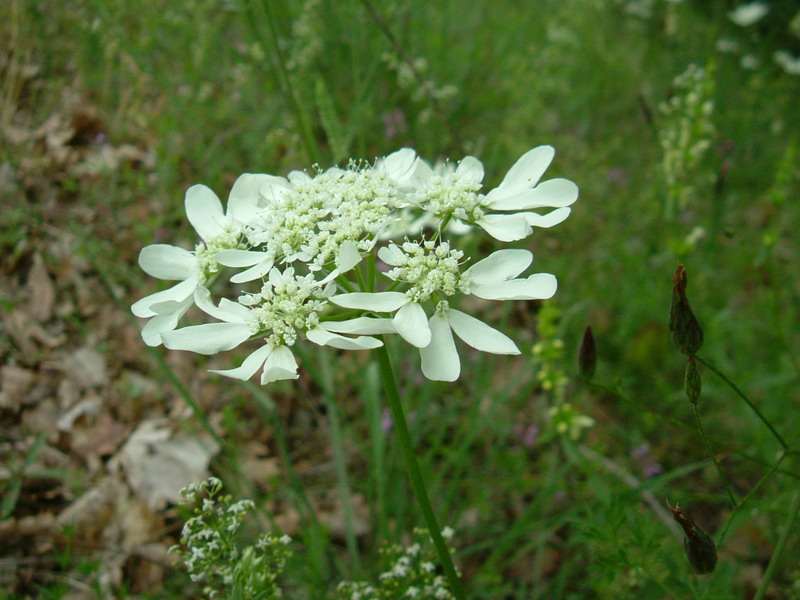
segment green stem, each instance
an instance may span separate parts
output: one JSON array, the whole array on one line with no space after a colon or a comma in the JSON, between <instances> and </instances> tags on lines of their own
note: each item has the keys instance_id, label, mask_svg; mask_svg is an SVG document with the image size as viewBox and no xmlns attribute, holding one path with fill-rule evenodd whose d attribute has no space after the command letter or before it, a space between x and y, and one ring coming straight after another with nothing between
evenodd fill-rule
<instances>
[{"instance_id":1,"label":"green stem","mask_svg":"<svg viewBox=\"0 0 800 600\"><path fill-rule=\"evenodd\" d=\"M782 453L778 460L767 473L763 476L734 508L734 509L727 519L724 527L716 543L717 547L721 546L731 525L732 525L734 518L738 512L747 502L761 487L779 468L781 464L788 454L784 452Z\"/></svg>"},{"instance_id":2,"label":"green stem","mask_svg":"<svg viewBox=\"0 0 800 600\"><path fill-rule=\"evenodd\" d=\"M387 398L392 412L394 428L404 456L414 492L453 593L458 600L465 600L465 595L461 581L456 571L448 548L443 538L426 491L425 485L415 453L398 392L390 358L387 348L384 345L377 349L382 379Z\"/></svg>"},{"instance_id":3,"label":"green stem","mask_svg":"<svg viewBox=\"0 0 800 600\"><path fill-rule=\"evenodd\" d=\"M800 491L796 491L793 497L787 520L785 524L777 545L773 553L762 580L756 593L753 600L763 600L778 563L785 549L789 536L792 531L794 523L800 510Z\"/></svg>"},{"instance_id":4,"label":"green stem","mask_svg":"<svg viewBox=\"0 0 800 600\"><path fill-rule=\"evenodd\" d=\"M784 450L788 450L789 446L783 438L775 429L772 425L747 396L725 375L710 363L699 356L695 356L696 359L707 367L725 382L752 410L766 426L781 445Z\"/></svg>"},{"instance_id":5,"label":"green stem","mask_svg":"<svg viewBox=\"0 0 800 600\"><path fill-rule=\"evenodd\" d=\"M735 510L737 506L737 502L727 479L722 471L721 466L718 460L711 444L705 433L698 407L696 403L692 403L693 408L698 429L707 451L715 466L719 475L723 482L731 502L731 503Z\"/></svg>"}]
</instances>

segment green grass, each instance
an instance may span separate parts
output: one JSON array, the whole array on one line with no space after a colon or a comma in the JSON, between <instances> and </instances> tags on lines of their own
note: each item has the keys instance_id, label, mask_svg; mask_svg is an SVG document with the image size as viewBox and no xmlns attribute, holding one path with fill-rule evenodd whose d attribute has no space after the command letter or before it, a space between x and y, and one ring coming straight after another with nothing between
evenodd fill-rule
<instances>
[{"instance_id":1,"label":"green grass","mask_svg":"<svg viewBox=\"0 0 800 600\"><path fill-rule=\"evenodd\" d=\"M730 511L727 495L693 423L692 408L683 393L684 358L673 347L667 325L672 276L679 261L687 266L691 304L704 328L706 343L700 354L736 382L794 449L800 436L800 262L797 248L800 122L795 115L800 82L766 61L758 71L742 71L736 56L717 53L713 45L721 35L745 35L725 18L728 2L657 3L649 20L627 16L619 3L584 0L516 2L372 2L406 56L427 61L419 75L438 89L452 84L458 92L435 101L399 79L384 57L393 43L362 2L268 3L210 1L133 3L83 0L69 4L34 0L0 5L8 58L40 68L35 79L6 78L3 98L33 130L64 106L67 89L97 108L104 135L113 146L129 143L153 153L155 166L124 168L90 177L32 171L61 185L64 203L85 207L86 221L58 224L78 236L80 251L103 268L108 285L123 290L119 310L154 287L136 267L138 249L151 242L193 244L181 202L187 186L204 182L223 197L240 172L286 173L318 161L324 167L348 157L370 159L409 144L428 159L476 154L485 163L489 190L524 150L550 142L558 152L547 177L565 176L579 184L582 194L568 222L516 244L534 250L537 270L555 273L560 279L551 331L542 340L535 302L494 311L491 318L523 348L523 357L500 358L463 351L464 373L455 385L422 380L416 354L400 344L389 345L422 470L439 520L457 529L455 544L470 598L745 598L754 588L744 574L762 574L785 526L792 494L800 485L797 455L789 456L740 511L712 575L692 575L680 540L642 497L681 504L711 534L720 532ZM224 451L214 467L233 492L297 511L305 554L288 572L297 597L324 598L338 579L374 575L382 541L396 541L421 521L393 435L380 428L385 403L376 367L340 353L326 367L308 350L301 382L263 387L221 385L199 367L191 376L214 385L220 396L204 398L197 384L186 390L203 411L225 411ZM672 94L672 80L692 63L713 68L716 138L690 182L697 192L686 208L668 217L660 164L658 105ZM781 447L756 415L718 378L703 368L702 420L734 493L741 499L771 468ZM336 537L310 510L309 497L337 498L343 489L363 495L370 510L367 537ZM6 253L41 234L48 216L34 186L10 192L0 243ZM237 466L243 428L258 430L281 461L281 475L268 490L254 488ZM547 417L555 398L536 377L544 367L568 376L563 398L596 422L577 442L555 433ZM581 385L575 376L578 346L585 326L593 326L599 355L597 387ZM800 536L789 536L768 597L792 597ZM21 174L40 146L0 144L0 159ZM160 365L142 347L144 370L168 385L169 352L157 349ZM647 479L631 451L646 443L664 471ZM563 350L546 363L532 352L533 343L562 340ZM516 423L540 427L539 439L529 449L513 431ZM400 110L405 130L388 139L384 120ZM179 583L151 597L186 598ZM608 469L609 464L635 476L634 485ZM582 445L606 460L605 467L580 449ZM695 243L685 241L698 226L705 232ZM305 474L309 464L326 466L316 474ZM470 251L490 248L475 241Z\"/></svg>"}]
</instances>

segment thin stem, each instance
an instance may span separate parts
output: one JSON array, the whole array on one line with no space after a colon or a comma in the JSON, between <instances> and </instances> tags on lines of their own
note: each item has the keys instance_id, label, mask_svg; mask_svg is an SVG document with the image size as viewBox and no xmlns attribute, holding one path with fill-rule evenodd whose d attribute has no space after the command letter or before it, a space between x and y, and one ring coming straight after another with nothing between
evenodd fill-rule
<instances>
[{"instance_id":1,"label":"thin stem","mask_svg":"<svg viewBox=\"0 0 800 600\"><path fill-rule=\"evenodd\" d=\"M734 508L734 509L727 519L724 527L716 543L717 547L721 545L725 538L729 529L733 522L734 518L738 512L747 502L778 469L788 454L784 452L781 455L778 460L767 473L763 476Z\"/></svg>"},{"instance_id":2,"label":"thin stem","mask_svg":"<svg viewBox=\"0 0 800 600\"><path fill-rule=\"evenodd\" d=\"M454 596L459 600L465 600L465 595L461 581L456 571L448 548L443 538L429 499L421 472L414 450L398 391L388 351L385 344L377 349L384 388L392 413L394 428L403 453L414 492L427 525Z\"/></svg>"},{"instance_id":3,"label":"thin stem","mask_svg":"<svg viewBox=\"0 0 800 600\"><path fill-rule=\"evenodd\" d=\"M311 126L306 117L294 92L279 42L278 34L269 0L262 0L262 5L270 31L272 44L270 45L276 61L279 82L294 114L300 135L309 158L313 163L318 163L320 158L319 148L314 138ZM256 22L253 4L248 3L249 25L263 50L267 44Z\"/></svg>"},{"instance_id":4,"label":"thin stem","mask_svg":"<svg viewBox=\"0 0 800 600\"><path fill-rule=\"evenodd\" d=\"M800 510L800 491L796 491L793 497L788 517L781 535L756 593L753 600L763 600L768 587L776 568L785 549L789 536L792 531L794 523Z\"/></svg>"},{"instance_id":5,"label":"thin stem","mask_svg":"<svg viewBox=\"0 0 800 600\"><path fill-rule=\"evenodd\" d=\"M732 505L736 510L737 502L727 479L722 471L721 466L718 460L711 444L705 433L698 407L696 403L692 403L694 411L696 423L700 434L706 447L706 449L716 468L718 473L724 484Z\"/></svg>"},{"instance_id":6,"label":"thin stem","mask_svg":"<svg viewBox=\"0 0 800 600\"><path fill-rule=\"evenodd\" d=\"M699 356L695 356L696 359L707 367L725 382L752 410L766 426L781 445L784 450L788 450L789 446L783 438L775 429L772 425L753 403L731 380L715 367L707 361Z\"/></svg>"}]
</instances>

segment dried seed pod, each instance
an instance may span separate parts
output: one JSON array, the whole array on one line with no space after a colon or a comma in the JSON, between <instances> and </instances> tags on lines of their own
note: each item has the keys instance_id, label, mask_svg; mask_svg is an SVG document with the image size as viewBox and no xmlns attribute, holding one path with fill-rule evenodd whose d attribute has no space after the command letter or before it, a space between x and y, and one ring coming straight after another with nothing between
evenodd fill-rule
<instances>
[{"instance_id":1,"label":"dried seed pod","mask_svg":"<svg viewBox=\"0 0 800 600\"><path fill-rule=\"evenodd\" d=\"M580 348L578 360L579 376L586 381L590 381L595 374L597 359L596 348L591 326L588 326L585 331Z\"/></svg>"},{"instance_id":2,"label":"dried seed pod","mask_svg":"<svg viewBox=\"0 0 800 600\"><path fill-rule=\"evenodd\" d=\"M670 312L669 327L672 333L672 339L678 349L686 355L694 355L703 345L703 332L699 322L691 310L686 294L687 278L684 267L680 263L673 279L673 294Z\"/></svg>"},{"instance_id":3,"label":"dried seed pod","mask_svg":"<svg viewBox=\"0 0 800 600\"><path fill-rule=\"evenodd\" d=\"M688 560L694 571L699 574L707 574L714 571L717 561L717 554L715 544L709 535L701 528L678 506L673 507L668 505L674 518L682 527L686 536L684 540L684 545Z\"/></svg>"}]
</instances>

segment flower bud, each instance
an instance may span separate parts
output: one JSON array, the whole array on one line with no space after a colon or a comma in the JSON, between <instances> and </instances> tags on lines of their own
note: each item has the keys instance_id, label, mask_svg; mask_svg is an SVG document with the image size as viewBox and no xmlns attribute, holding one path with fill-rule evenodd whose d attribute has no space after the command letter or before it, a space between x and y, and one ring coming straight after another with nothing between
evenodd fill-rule
<instances>
[{"instance_id":1,"label":"flower bud","mask_svg":"<svg viewBox=\"0 0 800 600\"><path fill-rule=\"evenodd\" d=\"M707 574L714 571L717 561L717 554L715 544L709 535L701 528L681 509L677 505L673 507L668 505L674 518L682 527L686 536L684 540L684 545L688 560L694 571L699 574Z\"/></svg>"},{"instance_id":2,"label":"flower bud","mask_svg":"<svg viewBox=\"0 0 800 600\"><path fill-rule=\"evenodd\" d=\"M694 356L690 356L686 369L685 378L685 392L687 397L691 403L696 405L702 390L702 383L696 364Z\"/></svg>"},{"instance_id":3,"label":"flower bud","mask_svg":"<svg viewBox=\"0 0 800 600\"><path fill-rule=\"evenodd\" d=\"M597 356L595 343L591 327L588 325L584 333L581 345L579 350L578 365L579 376L586 381L590 381L593 377L596 370Z\"/></svg>"},{"instance_id":4,"label":"flower bud","mask_svg":"<svg viewBox=\"0 0 800 600\"><path fill-rule=\"evenodd\" d=\"M670 311L669 327L672 334L672 339L678 349L686 355L694 355L703 345L703 331L691 309L686 294L687 278L683 265L680 263L673 279L673 296Z\"/></svg>"}]
</instances>

